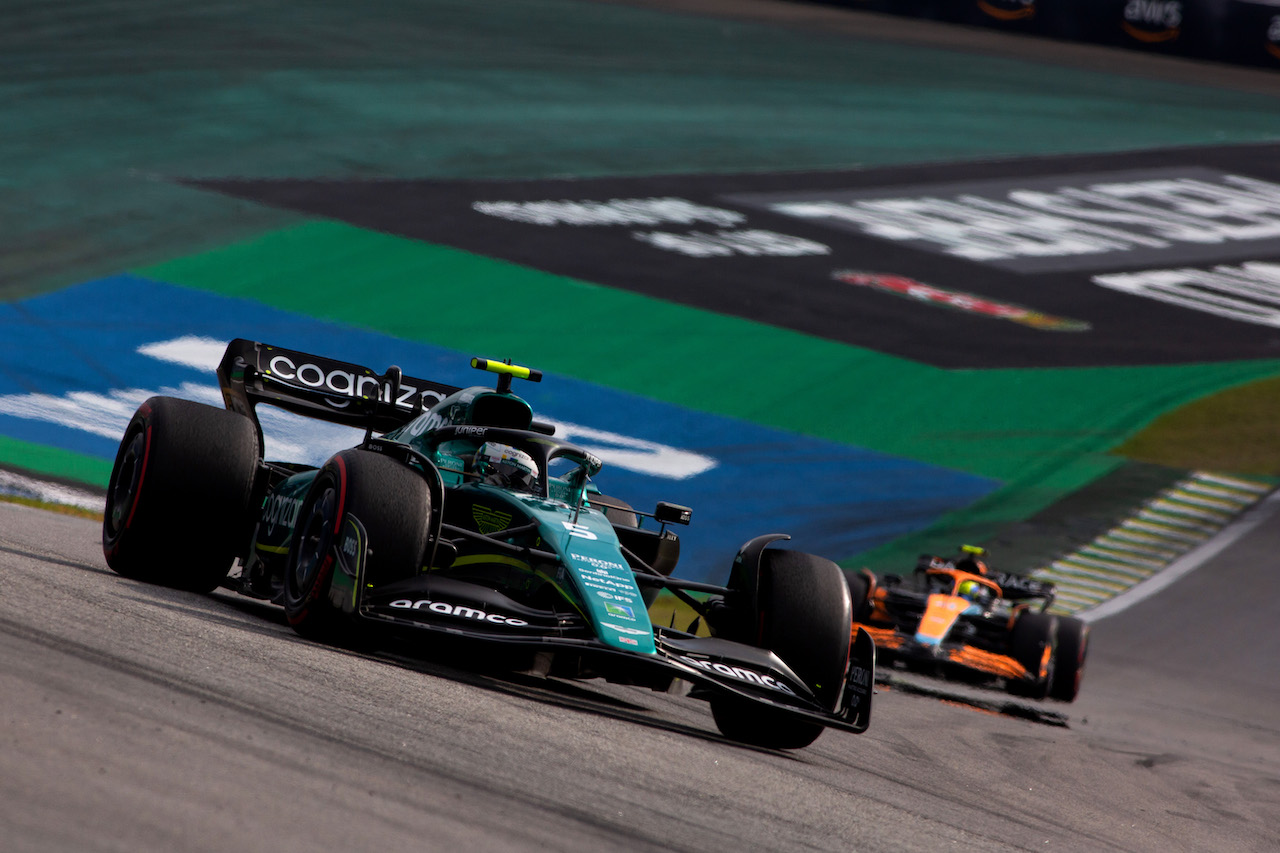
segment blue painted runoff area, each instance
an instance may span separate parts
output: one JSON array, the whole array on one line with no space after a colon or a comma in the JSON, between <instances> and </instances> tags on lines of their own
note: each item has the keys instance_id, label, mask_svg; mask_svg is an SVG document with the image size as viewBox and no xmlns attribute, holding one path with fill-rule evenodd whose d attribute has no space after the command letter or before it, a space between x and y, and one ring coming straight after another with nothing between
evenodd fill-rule
<instances>
[{"instance_id":1,"label":"blue painted runoff area","mask_svg":"<svg viewBox=\"0 0 1280 853\"><path fill-rule=\"evenodd\" d=\"M679 577L722 582L741 542L763 533L789 533L791 547L839 560L929 526L941 515L968 505L1000 487L997 481L898 457L666 404L581 381L548 374L539 385L516 380L514 390L530 401L536 417L557 423L559 436L599 454L607 464L596 480L601 490L648 511L660 499L694 508L692 524L683 530ZM380 373L394 363L410 375L457 385L490 385L495 377L469 368L471 356L491 357L502 354L460 352L393 337L131 275L120 274L0 307L0 436L110 459L135 406L154 393L221 404L214 368L228 340L242 337L364 365ZM269 458L320 464L328 454L359 442L360 432L261 408Z\"/></svg>"}]
</instances>

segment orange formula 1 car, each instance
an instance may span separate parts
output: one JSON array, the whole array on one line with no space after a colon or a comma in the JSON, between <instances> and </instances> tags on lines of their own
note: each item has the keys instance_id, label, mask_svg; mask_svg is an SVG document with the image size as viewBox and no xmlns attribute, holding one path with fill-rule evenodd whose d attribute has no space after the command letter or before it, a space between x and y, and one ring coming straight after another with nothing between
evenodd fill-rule
<instances>
[{"instance_id":1,"label":"orange formula 1 car","mask_svg":"<svg viewBox=\"0 0 1280 853\"><path fill-rule=\"evenodd\" d=\"M1088 625L1077 618L1048 613L1056 592L1052 584L1024 576L991 571L984 562L985 550L965 545L955 560L922 554L912 576L876 575L866 570L844 570L854 610L854 633L860 626L872 634L879 663L976 683L1002 685L1010 694L1027 698L1073 701L1078 693L1087 653Z\"/></svg>"}]
</instances>

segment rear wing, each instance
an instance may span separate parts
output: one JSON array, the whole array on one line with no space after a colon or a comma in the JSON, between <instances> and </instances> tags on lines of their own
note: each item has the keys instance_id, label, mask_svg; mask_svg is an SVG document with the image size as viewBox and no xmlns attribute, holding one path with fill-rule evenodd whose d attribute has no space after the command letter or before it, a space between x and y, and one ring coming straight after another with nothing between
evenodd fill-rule
<instances>
[{"instance_id":1,"label":"rear wing","mask_svg":"<svg viewBox=\"0 0 1280 853\"><path fill-rule=\"evenodd\" d=\"M1056 588L1053 583L1019 574L988 570L986 577L997 584L1000 588L1004 599L1010 601L1042 600L1046 609L1056 598ZM932 569L958 569L956 561L929 554L921 554L917 560L916 571L923 572Z\"/></svg>"},{"instance_id":2,"label":"rear wing","mask_svg":"<svg viewBox=\"0 0 1280 853\"><path fill-rule=\"evenodd\" d=\"M1044 599L1046 609L1053 601L1056 596L1056 588L1054 584L1024 575L1000 572L991 572L991 579L1000 585L1004 599L1012 601L1019 601L1031 599Z\"/></svg>"},{"instance_id":3,"label":"rear wing","mask_svg":"<svg viewBox=\"0 0 1280 853\"><path fill-rule=\"evenodd\" d=\"M381 375L363 366L243 339L236 339L230 342L216 372L227 409L250 417L261 432L255 408L258 403L266 403L294 413L343 425L384 433L399 427L459 388L403 375L399 367L391 366Z\"/></svg>"}]
</instances>

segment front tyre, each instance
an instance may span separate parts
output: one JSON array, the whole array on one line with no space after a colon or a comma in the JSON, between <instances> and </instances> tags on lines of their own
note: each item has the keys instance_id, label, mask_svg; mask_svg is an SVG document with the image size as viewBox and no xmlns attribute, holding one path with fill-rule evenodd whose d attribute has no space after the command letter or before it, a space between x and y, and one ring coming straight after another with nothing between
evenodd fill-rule
<instances>
[{"instance_id":1,"label":"front tyre","mask_svg":"<svg viewBox=\"0 0 1280 853\"><path fill-rule=\"evenodd\" d=\"M1013 695L1036 700L1047 698L1054 677L1055 657L1058 628L1058 618L1052 614L1025 610L1018 617L1012 629L1010 639L1010 654L1028 671L1028 678L1020 681L1010 681L1007 690Z\"/></svg>"},{"instance_id":2,"label":"front tyre","mask_svg":"<svg viewBox=\"0 0 1280 853\"><path fill-rule=\"evenodd\" d=\"M789 550L766 550L761 553L759 581L759 607L750 624L760 627L754 638L732 637L774 651L814 692L817 700L828 709L834 711L842 693L849 657L852 620L850 598L844 575L835 563L820 557ZM814 743L825 726L796 719L783 712L730 696L716 696L711 699L711 709L719 730L728 738L762 747L778 749L799 749Z\"/></svg>"},{"instance_id":3,"label":"front tyre","mask_svg":"<svg viewBox=\"0 0 1280 853\"><path fill-rule=\"evenodd\" d=\"M1052 684L1049 691L1049 697L1065 702L1073 702L1078 694L1083 675L1088 648L1089 627L1083 620L1073 617L1058 617L1057 648Z\"/></svg>"},{"instance_id":4,"label":"front tyre","mask_svg":"<svg viewBox=\"0 0 1280 853\"><path fill-rule=\"evenodd\" d=\"M283 602L288 622L300 636L340 646L359 641L360 632L352 616L355 582L376 586L412 577L420 572L429 536L431 513L431 490L423 476L387 456L354 448L335 455L320 469L301 507L286 564L283 588ZM337 553L345 522L357 518L365 536L362 578L340 577L335 585L335 572L341 572Z\"/></svg>"},{"instance_id":5,"label":"front tyre","mask_svg":"<svg viewBox=\"0 0 1280 853\"><path fill-rule=\"evenodd\" d=\"M221 583L248 537L252 514L251 495L260 457L257 430L248 417L203 404L169 397L152 397L141 405L126 428L110 475L102 533L104 556L109 566L120 575L138 580L201 592L211 591Z\"/></svg>"}]
</instances>

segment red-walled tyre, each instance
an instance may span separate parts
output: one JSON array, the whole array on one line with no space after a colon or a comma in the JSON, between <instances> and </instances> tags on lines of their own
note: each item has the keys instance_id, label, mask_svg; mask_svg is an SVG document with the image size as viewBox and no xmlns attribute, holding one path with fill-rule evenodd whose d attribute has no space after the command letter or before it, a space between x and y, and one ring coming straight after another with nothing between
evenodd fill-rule
<instances>
[{"instance_id":1,"label":"red-walled tyre","mask_svg":"<svg viewBox=\"0 0 1280 853\"><path fill-rule=\"evenodd\" d=\"M102 533L104 555L109 566L124 577L207 593L218 586L248 541L252 522L251 495L260 457L257 431L250 419L223 409L176 398L152 397L141 405L125 430L109 480Z\"/></svg>"},{"instance_id":2,"label":"red-walled tyre","mask_svg":"<svg viewBox=\"0 0 1280 853\"><path fill-rule=\"evenodd\" d=\"M431 513L430 487L421 475L387 456L354 448L335 455L320 469L301 507L285 568L283 604L288 622L300 636L336 645L348 645L364 641L359 625L330 592L338 569L337 548L344 523L350 516L358 519L367 538L368 555L364 562L363 584L379 585L412 577L420 571L429 536Z\"/></svg>"}]
</instances>

